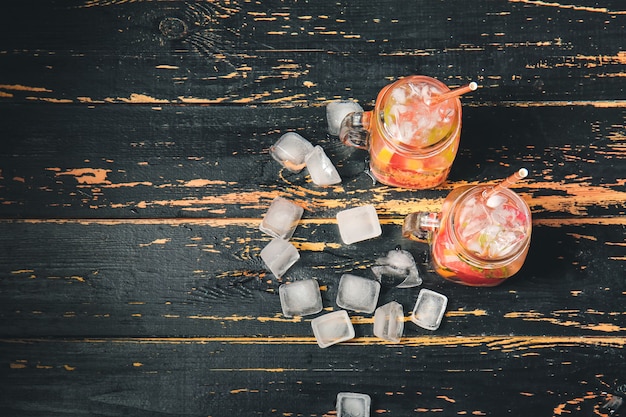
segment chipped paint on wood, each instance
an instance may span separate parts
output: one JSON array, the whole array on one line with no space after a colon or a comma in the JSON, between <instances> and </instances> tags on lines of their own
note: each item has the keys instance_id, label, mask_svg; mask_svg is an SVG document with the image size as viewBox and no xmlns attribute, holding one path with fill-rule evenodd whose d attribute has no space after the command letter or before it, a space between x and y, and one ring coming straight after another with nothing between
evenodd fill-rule
<instances>
[{"instance_id":1,"label":"chipped paint on wood","mask_svg":"<svg viewBox=\"0 0 626 417\"><path fill-rule=\"evenodd\" d=\"M590 12L595 13L600 13L612 15L626 15L626 11L619 10L617 11L610 10L606 8L600 7L583 6L571 4L566 4L558 2L550 2L539 0L509 0L509 2L514 3L521 3L538 6L559 8L562 9L570 9L578 11Z\"/></svg>"},{"instance_id":2,"label":"chipped paint on wood","mask_svg":"<svg viewBox=\"0 0 626 417\"><path fill-rule=\"evenodd\" d=\"M420 335L401 338L402 345L410 347L426 346L455 347L465 346L470 347L483 347L489 350L525 351L535 349L552 349L556 346L590 346L620 348L626 347L626 339L619 336L549 336L539 335L535 336L493 335L448 336L442 335ZM56 343L130 344L183 345L189 344L198 345L204 345L213 343L222 344L261 345L318 345L313 336L274 336L270 337L256 336L214 336L212 337L172 337L100 338L60 339L14 338L1 338L0 342L20 344L27 344L39 342ZM362 336L342 343L346 345L360 346L369 345L397 345L391 342L386 342L374 336Z\"/></svg>"},{"instance_id":3,"label":"chipped paint on wood","mask_svg":"<svg viewBox=\"0 0 626 417\"><path fill-rule=\"evenodd\" d=\"M138 245L141 247L146 247L154 245L164 245L170 242L172 240L168 238L163 238L161 239L157 239L151 242Z\"/></svg>"},{"instance_id":4,"label":"chipped paint on wood","mask_svg":"<svg viewBox=\"0 0 626 417\"><path fill-rule=\"evenodd\" d=\"M49 171L55 171L57 177L62 176L71 176L75 178L79 184L95 185L110 184L110 182L107 178L107 174L111 172L111 170L104 169L90 168L81 168L69 169L65 171L61 172L61 168L48 168Z\"/></svg>"}]
</instances>

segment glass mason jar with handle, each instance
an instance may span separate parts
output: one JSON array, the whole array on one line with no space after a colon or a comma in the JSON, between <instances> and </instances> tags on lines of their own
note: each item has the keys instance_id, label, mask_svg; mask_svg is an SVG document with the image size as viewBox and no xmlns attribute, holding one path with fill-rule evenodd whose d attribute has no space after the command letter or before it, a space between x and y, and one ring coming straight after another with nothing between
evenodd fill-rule
<instances>
[{"instance_id":1,"label":"glass mason jar with handle","mask_svg":"<svg viewBox=\"0 0 626 417\"><path fill-rule=\"evenodd\" d=\"M383 88L379 93L373 111L349 113L342 121L339 136L344 144L368 150L370 155L370 167L372 175L379 181L388 185L412 189L422 189L433 188L446 180L458 149L461 129L461 104L459 95L477 88L476 82L457 90L451 90L442 82L427 76L413 75L401 79Z\"/></svg>"},{"instance_id":2,"label":"glass mason jar with handle","mask_svg":"<svg viewBox=\"0 0 626 417\"><path fill-rule=\"evenodd\" d=\"M479 185L455 188L445 199L440 212L433 213L423 212L412 213L405 218L403 229L403 236L416 240L425 240L429 242L432 262L435 270L439 275L450 281L470 286L497 286L520 270L528 253L532 228L530 208L518 194L507 188Z\"/></svg>"}]
</instances>

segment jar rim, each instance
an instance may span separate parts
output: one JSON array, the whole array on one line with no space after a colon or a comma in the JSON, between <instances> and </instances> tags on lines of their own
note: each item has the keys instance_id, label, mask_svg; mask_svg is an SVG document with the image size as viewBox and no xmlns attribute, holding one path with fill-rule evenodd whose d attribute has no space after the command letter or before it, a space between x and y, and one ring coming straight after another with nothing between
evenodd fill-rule
<instances>
[{"instance_id":1,"label":"jar rim","mask_svg":"<svg viewBox=\"0 0 626 417\"><path fill-rule=\"evenodd\" d=\"M524 211L524 214L527 219L527 224L524 231L524 237L520 241L515 243L514 248L505 255L498 257L488 257L482 256L469 249L463 240L459 237L459 231L456 224L458 214L457 207L469 198L473 198L477 194L491 188L491 186L478 185L465 191L455 200L450 209L447 221L448 225L451 229L450 237L454 244L459 250L459 256L463 257L466 262L483 268L487 265L493 268L504 266L508 264L524 254L525 250L529 245L532 231L532 222L530 209L527 204L518 194L511 190L506 188L498 192L505 194L511 200L516 202L515 206L519 209Z\"/></svg>"},{"instance_id":2,"label":"jar rim","mask_svg":"<svg viewBox=\"0 0 626 417\"><path fill-rule=\"evenodd\" d=\"M460 99L458 97L449 99L448 101L453 100L454 114L453 128L448 131L445 136L435 143L424 147L414 147L403 145L403 143L397 140L391 140L393 137L389 130L382 111L382 103L386 102L390 98L392 91L407 84L419 82L424 82L437 87L443 94L451 89L442 82L434 78L423 75L412 75L400 79L382 89L379 94L375 104L374 114L372 118L379 124L381 129L384 133L385 137L389 138L388 145L392 146L397 152L408 154L418 154L423 157L426 158L438 153L456 139L460 133L461 126L462 108Z\"/></svg>"}]
</instances>

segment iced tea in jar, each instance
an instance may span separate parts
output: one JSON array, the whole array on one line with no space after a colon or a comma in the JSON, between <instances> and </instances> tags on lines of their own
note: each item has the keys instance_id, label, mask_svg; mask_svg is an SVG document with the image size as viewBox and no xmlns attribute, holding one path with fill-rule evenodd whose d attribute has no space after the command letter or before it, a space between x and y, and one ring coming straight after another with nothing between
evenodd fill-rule
<instances>
[{"instance_id":1,"label":"iced tea in jar","mask_svg":"<svg viewBox=\"0 0 626 417\"><path fill-rule=\"evenodd\" d=\"M461 129L461 103L458 97L462 92L453 92L443 83L431 77L414 75L406 77L383 88L376 99L375 107L372 111L350 113L342 122L339 134L342 141L349 145L369 150L371 174L379 181L388 185L412 189L423 189L432 188L444 182L447 178L458 149ZM476 90L476 83L471 83L464 91Z\"/></svg>"},{"instance_id":2,"label":"iced tea in jar","mask_svg":"<svg viewBox=\"0 0 626 417\"><path fill-rule=\"evenodd\" d=\"M448 280L470 286L497 286L518 272L524 263L529 249L532 225L530 209L524 200L509 188L501 187L496 190L490 186L479 185L460 187L452 191L443 202L441 212L433 213L421 212L413 213L406 217L403 227L403 236L429 242L433 267L439 275Z\"/></svg>"}]
</instances>

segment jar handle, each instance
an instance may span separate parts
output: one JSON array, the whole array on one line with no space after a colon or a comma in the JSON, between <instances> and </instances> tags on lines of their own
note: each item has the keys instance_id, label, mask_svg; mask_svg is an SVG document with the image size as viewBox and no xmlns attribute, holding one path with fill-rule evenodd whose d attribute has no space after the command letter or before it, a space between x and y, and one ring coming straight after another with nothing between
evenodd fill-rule
<instances>
[{"instance_id":1,"label":"jar handle","mask_svg":"<svg viewBox=\"0 0 626 417\"><path fill-rule=\"evenodd\" d=\"M360 149L369 150L369 131L368 133L371 111L366 112L353 112L346 115L343 120L340 127L339 137L345 145L354 147Z\"/></svg>"},{"instance_id":2,"label":"jar handle","mask_svg":"<svg viewBox=\"0 0 626 417\"><path fill-rule=\"evenodd\" d=\"M440 213L432 212L415 212L406 216L402 228L402 232L403 236L412 240L430 242L432 234L439 228L440 222Z\"/></svg>"}]
</instances>

